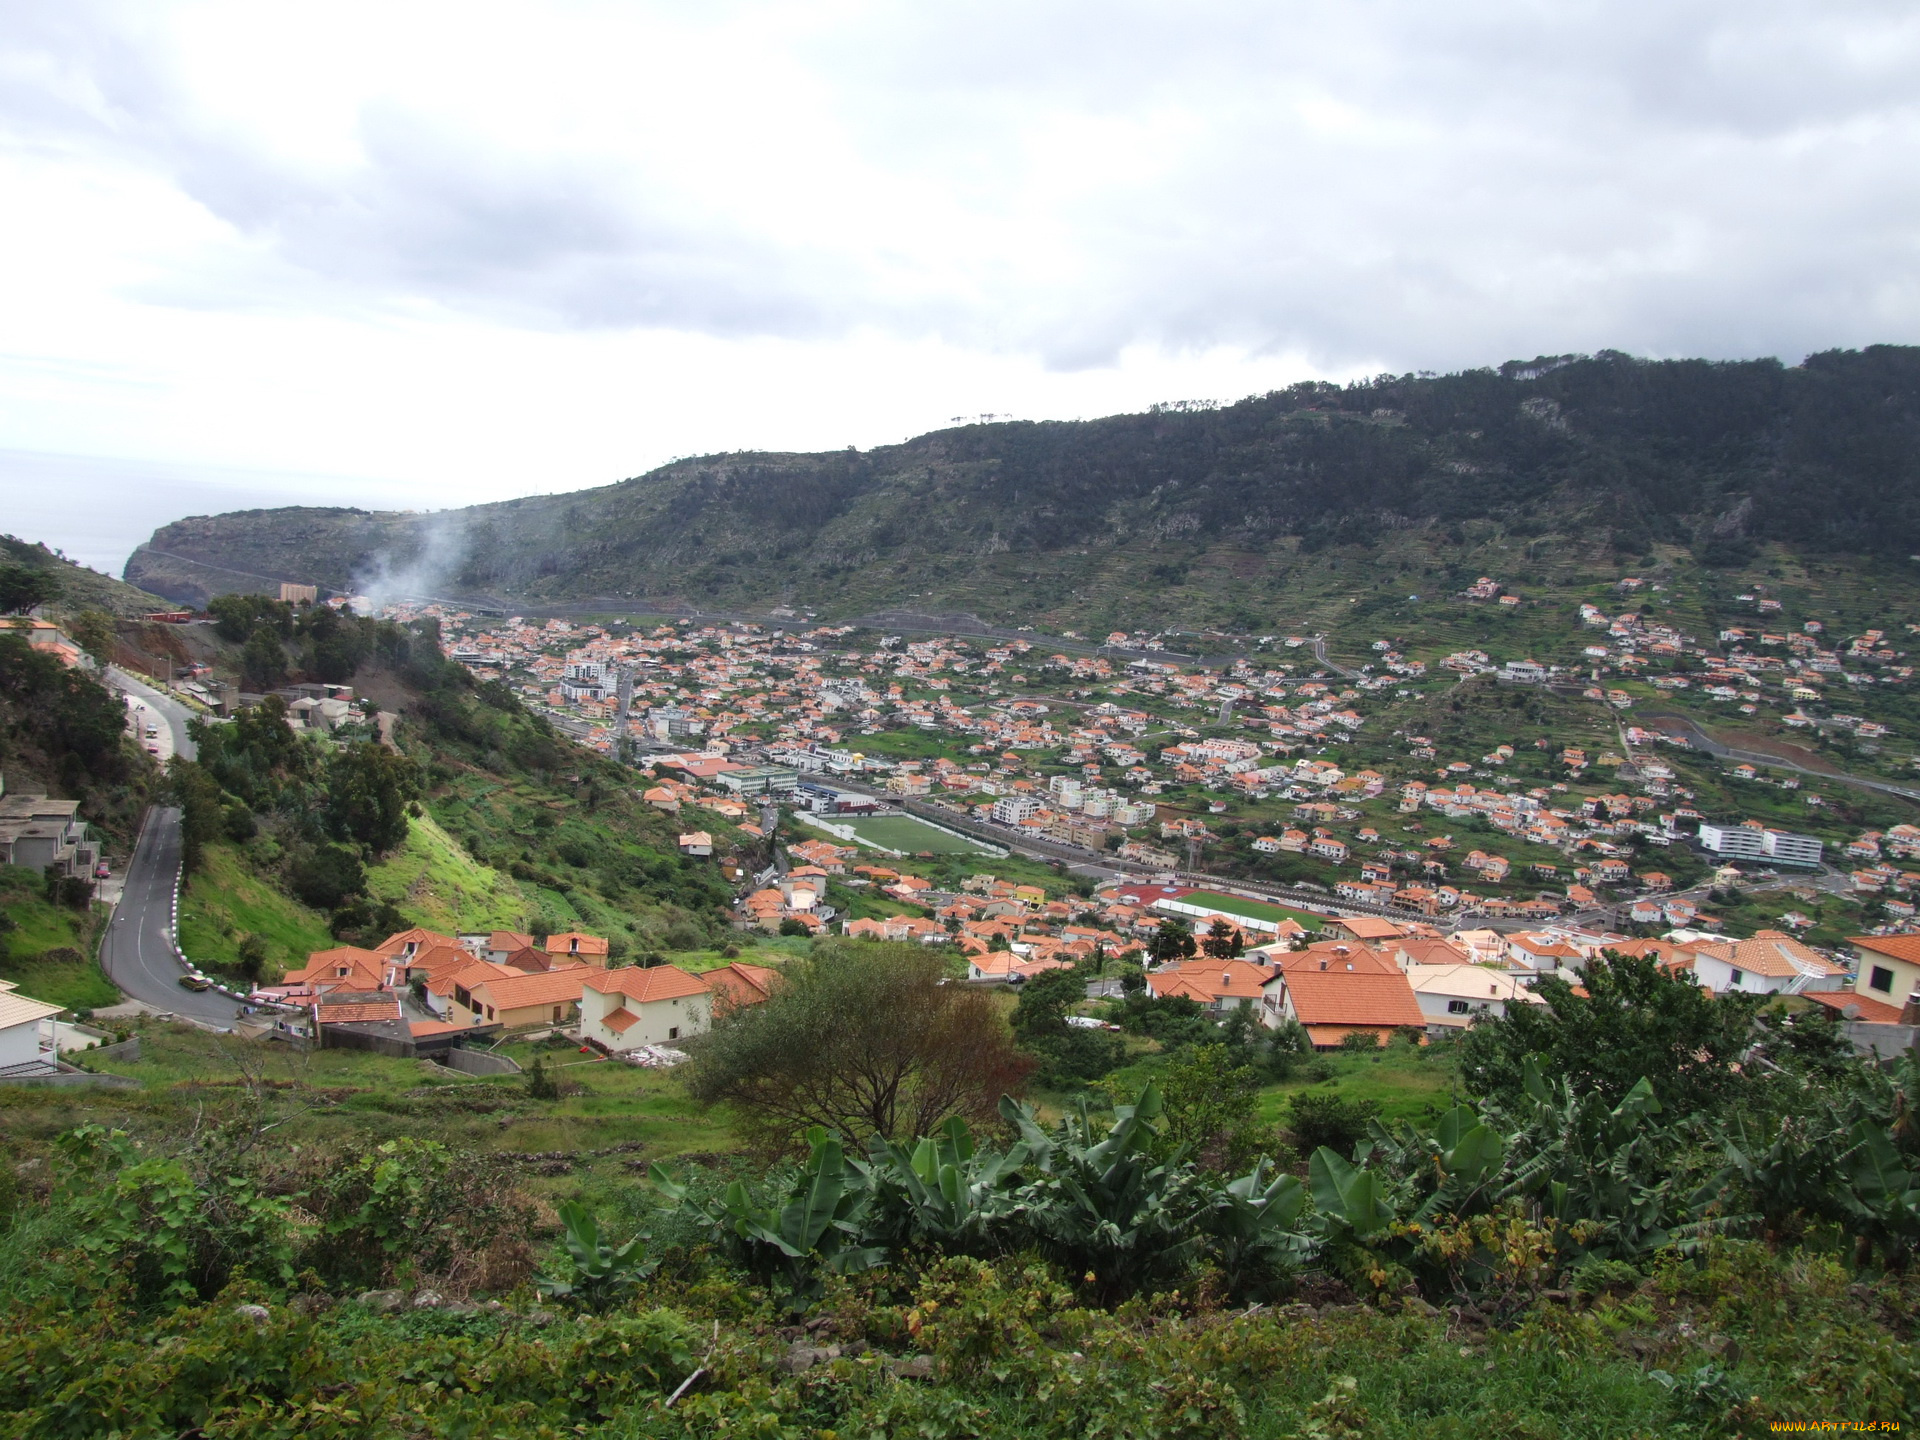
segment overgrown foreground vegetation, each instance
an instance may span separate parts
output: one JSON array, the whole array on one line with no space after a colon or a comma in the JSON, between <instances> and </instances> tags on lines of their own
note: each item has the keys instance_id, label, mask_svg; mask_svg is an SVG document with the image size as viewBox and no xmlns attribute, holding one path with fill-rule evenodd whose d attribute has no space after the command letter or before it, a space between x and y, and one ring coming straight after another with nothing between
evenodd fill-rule
<instances>
[{"instance_id":1,"label":"overgrown foreground vegetation","mask_svg":"<svg viewBox=\"0 0 1920 1440\"><path fill-rule=\"evenodd\" d=\"M97 1123L68 1129L4 1177L14 1185L0 1248L0 1408L24 1435L657 1435L1570 1436L1757 1434L1777 1420L1908 1421L1920 1372L1911 1338L1920 1296L1907 1265L1920 1233L1920 1065L1863 1066L1820 1021L1762 1023L1707 1108L1690 1110L1670 1070L1607 1094L1605 1075L1568 1079L1549 1045L1521 1065L1519 1087L1454 1107L1429 1124L1374 1125L1348 1155L1316 1148L1298 1176L1265 1159L1221 1172L1195 1162L1190 1120L1153 1085L1108 1112L1078 1106L1054 1124L1010 1099L993 1125L950 1119L934 1137L856 1145L815 1127L800 1160L772 1167L684 1164L571 1192L528 1189L494 1157L426 1139L314 1130L292 1096L243 1071L239 1086L198 1088L188 1130L150 1124L159 1107L126 1103L141 1140Z\"/></svg>"}]
</instances>

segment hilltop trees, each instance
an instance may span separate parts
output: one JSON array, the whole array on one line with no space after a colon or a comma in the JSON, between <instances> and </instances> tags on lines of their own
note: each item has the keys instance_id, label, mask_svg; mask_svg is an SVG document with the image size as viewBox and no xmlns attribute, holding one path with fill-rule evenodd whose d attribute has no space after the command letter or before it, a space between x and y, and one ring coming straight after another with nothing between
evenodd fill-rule
<instances>
[{"instance_id":1,"label":"hilltop trees","mask_svg":"<svg viewBox=\"0 0 1920 1440\"><path fill-rule=\"evenodd\" d=\"M412 761L374 741L363 741L340 750L328 761L325 770L326 817L329 828L338 839L359 842L379 854L390 850L404 841L408 826L408 806L422 795L420 767Z\"/></svg>"},{"instance_id":2,"label":"hilltop trees","mask_svg":"<svg viewBox=\"0 0 1920 1440\"><path fill-rule=\"evenodd\" d=\"M17 563L0 564L0 613L22 613L56 598L60 590L58 578L51 570Z\"/></svg>"}]
</instances>

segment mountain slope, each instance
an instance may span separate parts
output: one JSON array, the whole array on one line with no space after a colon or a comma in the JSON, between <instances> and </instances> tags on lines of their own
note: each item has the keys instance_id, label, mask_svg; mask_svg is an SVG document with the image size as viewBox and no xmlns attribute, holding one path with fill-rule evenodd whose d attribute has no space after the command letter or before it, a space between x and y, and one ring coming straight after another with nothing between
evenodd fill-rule
<instances>
[{"instance_id":1,"label":"mountain slope","mask_svg":"<svg viewBox=\"0 0 1920 1440\"><path fill-rule=\"evenodd\" d=\"M58 610L69 614L95 609L120 618L141 616L169 607L166 600L113 577L78 564L41 543L31 542L8 535L0 535L0 564L20 566L43 573L52 581L56 592L51 603Z\"/></svg>"},{"instance_id":2,"label":"mountain slope","mask_svg":"<svg viewBox=\"0 0 1920 1440\"><path fill-rule=\"evenodd\" d=\"M1920 347L1817 354L1803 362L1640 361L1620 354L1546 359L1442 377L1390 377L1351 387L1304 384L1219 409L1175 407L1093 421L971 425L865 453L737 454L686 460L605 488L478 506L433 516L303 508L185 519L163 528L128 561L128 580L188 601L282 577L350 590L387 580L414 593L552 603L608 598L751 606L786 600L844 613L880 605L1125 622L1149 596L1164 615L1227 622L1265 610L1351 556L1399 540L1398 568L1443 583L1493 535L1526 540L1529 559L1590 568L1683 546L1706 565L1742 565L1766 542L1897 562L1920 548Z\"/></svg>"}]
</instances>

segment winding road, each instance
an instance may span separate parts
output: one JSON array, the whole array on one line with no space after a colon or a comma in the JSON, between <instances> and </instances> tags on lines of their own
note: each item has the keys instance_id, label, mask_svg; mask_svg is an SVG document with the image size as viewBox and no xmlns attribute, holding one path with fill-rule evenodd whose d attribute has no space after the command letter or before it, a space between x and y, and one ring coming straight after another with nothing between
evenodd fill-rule
<instances>
[{"instance_id":1,"label":"winding road","mask_svg":"<svg viewBox=\"0 0 1920 1440\"><path fill-rule=\"evenodd\" d=\"M108 666L105 672L106 681L116 689L143 702L148 709L156 713L167 721L172 740L171 753L188 760L197 759L197 747L188 735L187 724L195 716L185 705L146 682L118 667Z\"/></svg>"},{"instance_id":2,"label":"winding road","mask_svg":"<svg viewBox=\"0 0 1920 1440\"><path fill-rule=\"evenodd\" d=\"M101 944L100 962L107 976L129 997L152 1009L215 1028L230 1029L240 1012L240 1003L213 991L194 992L177 983L183 971L173 943L173 908L183 855L179 809L157 806L149 811L124 878L124 888Z\"/></svg>"},{"instance_id":3,"label":"winding road","mask_svg":"<svg viewBox=\"0 0 1920 1440\"><path fill-rule=\"evenodd\" d=\"M1679 726L1695 749L1718 758L1745 761L1759 766L1796 772L1816 779L1876 791L1920 802L1920 790L1873 778L1850 775L1842 772L1815 770L1778 755L1730 746L1714 739L1691 717L1672 712L1648 712L1644 716L1646 723L1657 728L1663 720Z\"/></svg>"}]
</instances>

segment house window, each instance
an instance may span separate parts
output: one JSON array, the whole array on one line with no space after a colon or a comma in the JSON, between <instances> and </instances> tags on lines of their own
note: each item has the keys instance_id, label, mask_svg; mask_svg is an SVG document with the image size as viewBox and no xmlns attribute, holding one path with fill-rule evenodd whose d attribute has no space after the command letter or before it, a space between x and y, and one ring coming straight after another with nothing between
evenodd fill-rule
<instances>
[{"instance_id":1,"label":"house window","mask_svg":"<svg viewBox=\"0 0 1920 1440\"><path fill-rule=\"evenodd\" d=\"M668 1028L668 1039L673 1040L679 1038L680 1031L678 1026Z\"/></svg>"},{"instance_id":2,"label":"house window","mask_svg":"<svg viewBox=\"0 0 1920 1440\"><path fill-rule=\"evenodd\" d=\"M1740 987L1744 981L1744 972L1738 969L1732 969L1730 973L1730 986L1734 988Z\"/></svg>"},{"instance_id":3,"label":"house window","mask_svg":"<svg viewBox=\"0 0 1920 1440\"><path fill-rule=\"evenodd\" d=\"M1470 1012L1470 1005L1468 1001L1460 999L1448 1001L1448 1014L1466 1014Z\"/></svg>"},{"instance_id":4,"label":"house window","mask_svg":"<svg viewBox=\"0 0 1920 1440\"><path fill-rule=\"evenodd\" d=\"M1871 969L1868 983L1870 989L1891 993L1894 978L1892 970L1882 967L1876 966Z\"/></svg>"},{"instance_id":5,"label":"house window","mask_svg":"<svg viewBox=\"0 0 1920 1440\"><path fill-rule=\"evenodd\" d=\"M490 1006L486 1006L486 1014L488 1019L491 1020L495 1018L495 1014L494 1007Z\"/></svg>"}]
</instances>

